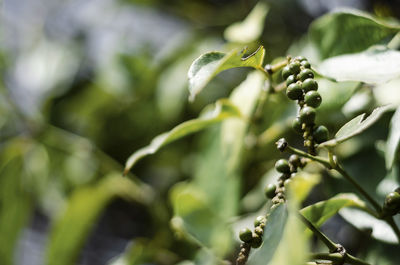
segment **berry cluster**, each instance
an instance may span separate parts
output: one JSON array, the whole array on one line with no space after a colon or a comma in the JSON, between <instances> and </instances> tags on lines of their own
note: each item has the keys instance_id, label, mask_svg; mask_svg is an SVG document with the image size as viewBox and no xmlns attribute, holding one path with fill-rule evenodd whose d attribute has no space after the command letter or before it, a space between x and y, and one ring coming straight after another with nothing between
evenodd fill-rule
<instances>
[{"instance_id":1,"label":"berry cluster","mask_svg":"<svg viewBox=\"0 0 400 265\"><path fill-rule=\"evenodd\" d=\"M271 210L275 209L278 205L285 202L285 187L290 183L291 179L290 179L297 170L298 167L303 168L307 162L296 155L290 155L289 160L283 159L278 160L275 165L275 169L282 174L278 180L278 185L272 184L267 185L264 191L266 197L272 200ZM251 248L259 248L262 243L262 238L266 224L269 213L267 213L266 216L259 216L255 219L254 224L254 231L252 231L248 228L245 228L240 231L239 236L240 240L243 241L240 247L240 251L236 263L238 265L242 265L246 263L249 253Z\"/></svg>"},{"instance_id":2,"label":"berry cluster","mask_svg":"<svg viewBox=\"0 0 400 265\"><path fill-rule=\"evenodd\" d=\"M297 100L297 102L300 107L299 113L293 122L292 126L295 131L300 134L303 134L304 142L304 146L309 148L310 153L315 153L314 143L320 144L328 139L328 131L326 127L321 125L317 126L315 125L316 111L315 109L319 107L322 101L322 99L318 91L318 84L314 79L314 74L308 61L304 57L300 56L293 59L289 58L289 64L282 69L282 76L286 83L286 94L290 100Z\"/></svg>"},{"instance_id":3,"label":"berry cluster","mask_svg":"<svg viewBox=\"0 0 400 265\"><path fill-rule=\"evenodd\" d=\"M398 187L395 191L388 194L385 199L383 206L383 213L388 216L392 216L396 214L400 214L400 187Z\"/></svg>"}]
</instances>

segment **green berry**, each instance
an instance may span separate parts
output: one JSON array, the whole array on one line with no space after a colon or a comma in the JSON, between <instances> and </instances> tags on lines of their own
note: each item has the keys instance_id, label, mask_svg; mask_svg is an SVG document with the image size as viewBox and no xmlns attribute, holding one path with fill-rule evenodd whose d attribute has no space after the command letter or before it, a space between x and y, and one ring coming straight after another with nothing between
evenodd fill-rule
<instances>
[{"instance_id":1,"label":"green berry","mask_svg":"<svg viewBox=\"0 0 400 265\"><path fill-rule=\"evenodd\" d=\"M289 163L293 165L295 167L299 167L301 165L301 161L299 156L294 154L292 154L289 158Z\"/></svg>"},{"instance_id":2,"label":"green berry","mask_svg":"<svg viewBox=\"0 0 400 265\"><path fill-rule=\"evenodd\" d=\"M300 63L304 68L308 68L308 70L311 66L310 63L306 60L301 61Z\"/></svg>"},{"instance_id":3,"label":"green berry","mask_svg":"<svg viewBox=\"0 0 400 265\"><path fill-rule=\"evenodd\" d=\"M286 80L286 86L290 86L289 85L296 82L296 80L295 75L290 75Z\"/></svg>"},{"instance_id":4,"label":"green berry","mask_svg":"<svg viewBox=\"0 0 400 265\"><path fill-rule=\"evenodd\" d=\"M400 194L396 192L391 192L386 196L384 204L384 208L386 208L390 210L392 210L400 207Z\"/></svg>"},{"instance_id":5,"label":"green berry","mask_svg":"<svg viewBox=\"0 0 400 265\"><path fill-rule=\"evenodd\" d=\"M291 75L294 73L290 70L289 66L285 66L282 70L282 78L285 80Z\"/></svg>"},{"instance_id":6,"label":"green berry","mask_svg":"<svg viewBox=\"0 0 400 265\"><path fill-rule=\"evenodd\" d=\"M286 93L289 99L296 100L301 99L303 94L302 88L301 87L301 83L299 82L291 84L287 87Z\"/></svg>"},{"instance_id":7,"label":"green berry","mask_svg":"<svg viewBox=\"0 0 400 265\"><path fill-rule=\"evenodd\" d=\"M244 242L248 242L252 241L252 232L249 228L245 228L241 230L240 229L239 236L240 240L242 240Z\"/></svg>"},{"instance_id":8,"label":"green berry","mask_svg":"<svg viewBox=\"0 0 400 265\"><path fill-rule=\"evenodd\" d=\"M310 125L314 123L316 115L316 112L314 108L309 106L306 106L302 108L300 112L300 121L301 123L305 123L306 125Z\"/></svg>"},{"instance_id":9,"label":"green berry","mask_svg":"<svg viewBox=\"0 0 400 265\"><path fill-rule=\"evenodd\" d=\"M258 236L262 236L264 232L263 228L262 228L258 226L254 229L255 234L260 235Z\"/></svg>"},{"instance_id":10,"label":"green berry","mask_svg":"<svg viewBox=\"0 0 400 265\"><path fill-rule=\"evenodd\" d=\"M265 196L270 199L271 199L275 196L276 192L276 185L271 183L266 186L264 192L265 190Z\"/></svg>"},{"instance_id":11,"label":"green berry","mask_svg":"<svg viewBox=\"0 0 400 265\"><path fill-rule=\"evenodd\" d=\"M322 101L322 99L320 95L317 91L313 90L312 90L310 91L309 91L305 94L304 99L305 102L308 106L316 108L319 107Z\"/></svg>"},{"instance_id":12,"label":"green berry","mask_svg":"<svg viewBox=\"0 0 400 265\"><path fill-rule=\"evenodd\" d=\"M252 248L259 248L261 246L262 242L262 238L261 236L254 233L253 232L253 236L252 239L250 243Z\"/></svg>"},{"instance_id":13,"label":"green berry","mask_svg":"<svg viewBox=\"0 0 400 265\"><path fill-rule=\"evenodd\" d=\"M278 172L283 173L290 173L290 167L288 161L285 159L280 159L275 163L275 167Z\"/></svg>"},{"instance_id":14,"label":"green berry","mask_svg":"<svg viewBox=\"0 0 400 265\"><path fill-rule=\"evenodd\" d=\"M308 60L303 56L298 56L294 58L296 59L295 60L301 61L300 62Z\"/></svg>"},{"instance_id":15,"label":"green berry","mask_svg":"<svg viewBox=\"0 0 400 265\"><path fill-rule=\"evenodd\" d=\"M293 75L294 74L298 74L300 71L300 63L296 61L291 62L288 66L289 68Z\"/></svg>"},{"instance_id":16,"label":"green berry","mask_svg":"<svg viewBox=\"0 0 400 265\"><path fill-rule=\"evenodd\" d=\"M292 123L292 127L295 132L299 134L302 134L303 130L302 129L302 124L299 117L298 117L294 119Z\"/></svg>"},{"instance_id":17,"label":"green berry","mask_svg":"<svg viewBox=\"0 0 400 265\"><path fill-rule=\"evenodd\" d=\"M306 94L309 91L313 90L317 90L318 88L318 84L314 79L310 78L307 79L306 78L302 84L302 88Z\"/></svg>"},{"instance_id":18,"label":"green berry","mask_svg":"<svg viewBox=\"0 0 400 265\"><path fill-rule=\"evenodd\" d=\"M263 224L265 224L266 220L267 219L263 216L259 216L255 219L254 223L254 227L257 227Z\"/></svg>"},{"instance_id":19,"label":"green berry","mask_svg":"<svg viewBox=\"0 0 400 265\"><path fill-rule=\"evenodd\" d=\"M327 141L329 136L329 132L327 128L324 126L321 125L314 129L313 133L313 137L316 143L317 141L318 145L320 143Z\"/></svg>"},{"instance_id":20,"label":"green berry","mask_svg":"<svg viewBox=\"0 0 400 265\"><path fill-rule=\"evenodd\" d=\"M314 76L313 72L309 69L303 69L299 74L299 79L302 81L307 80L305 79L312 78L310 79L314 78Z\"/></svg>"}]
</instances>

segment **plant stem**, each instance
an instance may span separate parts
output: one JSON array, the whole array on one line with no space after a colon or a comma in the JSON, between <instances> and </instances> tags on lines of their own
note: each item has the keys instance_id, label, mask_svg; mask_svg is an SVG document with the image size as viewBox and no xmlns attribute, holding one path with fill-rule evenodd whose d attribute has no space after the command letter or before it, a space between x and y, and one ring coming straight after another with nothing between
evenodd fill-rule
<instances>
[{"instance_id":1,"label":"plant stem","mask_svg":"<svg viewBox=\"0 0 400 265\"><path fill-rule=\"evenodd\" d=\"M384 220L391 226L391 227L396 235L398 240L398 243L400 243L400 231L394 220L392 216Z\"/></svg>"},{"instance_id":2,"label":"plant stem","mask_svg":"<svg viewBox=\"0 0 400 265\"><path fill-rule=\"evenodd\" d=\"M340 164L336 163L336 165L333 169L340 173L343 177L347 179L360 193L368 200L378 213L380 213L382 209L381 208L381 207L365 190L348 174L343 168Z\"/></svg>"},{"instance_id":3,"label":"plant stem","mask_svg":"<svg viewBox=\"0 0 400 265\"><path fill-rule=\"evenodd\" d=\"M291 151L290 152L306 158L308 158L312 160L320 163L329 169L333 168L332 167L331 163L326 159L322 157L318 156L315 156L298 149L290 146L289 145L285 148Z\"/></svg>"},{"instance_id":4,"label":"plant stem","mask_svg":"<svg viewBox=\"0 0 400 265\"><path fill-rule=\"evenodd\" d=\"M307 219L301 214L299 214L299 216L302 222L319 238L328 248L330 252L336 252L337 248L338 250L338 245L336 244L332 241L316 227Z\"/></svg>"},{"instance_id":5,"label":"plant stem","mask_svg":"<svg viewBox=\"0 0 400 265\"><path fill-rule=\"evenodd\" d=\"M329 260L335 262L343 262L343 256L339 253L312 253L309 258L313 260Z\"/></svg>"}]
</instances>

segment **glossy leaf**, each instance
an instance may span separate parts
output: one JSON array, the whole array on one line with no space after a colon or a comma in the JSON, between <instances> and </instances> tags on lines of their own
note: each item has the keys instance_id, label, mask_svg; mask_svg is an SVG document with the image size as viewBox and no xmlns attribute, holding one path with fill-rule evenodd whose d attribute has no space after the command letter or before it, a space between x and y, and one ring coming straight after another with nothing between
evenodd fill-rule
<instances>
[{"instance_id":1,"label":"glossy leaf","mask_svg":"<svg viewBox=\"0 0 400 265\"><path fill-rule=\"evenodd\" d=\"M127 174L131 168L135 165L137 161L144 157L155 153L162 147L170 143L183 137L201 130L220 122L225 119L232 117L240 117L240 112L237 107L227 100L219 100L215 105L214 109L207 109L199 118L187 121L177 126L170 131L162 134L154 138L151 143L147 146L133 153L128 159L125 166L124 174Z\"/></svg>"},{"instance_id":2,"label":"glossy leaf","mask_svg":"<svg viewBox=\"0 0 400 265\"><path fill-rule=\"evenodd\" d=\"M383 46L375 46L367 50L359 53L338 56L330 58L322 62L317 68L318 72L323 75L338 81L358 81L371 84L380 84L385 83L400 76L400 51L391 50Z\"/></svg>"},{"instance_id":3,"label":"glossy leaf","mask_svg":"<svg viewBox=\"0 0 400 265\"><path fill-rule=\"evenodd\" d=\"M330 13L323 16L313 22L310 27L310 36L312 41L317 47L322 58L326 58L348 53L353 53L362 51L373 45L382 43L386 39L397 33L400 29L398 24L391 24L379 20L363 12L349 9L345 9Z\"/></svg>"},{"instance_id":4,"label":"glossy leaf","mask_svg":"<svg viewBox=\"0 0 400 265\"><path fill-rule=\"evenodd\" d=\"M263 240L263 244L259 250L252 251L249 258L248 263L250 265L262 265L269 264L273 257L275 253L284 234L286 225L288 218L288 210L286 204L280 204L277 208L272 211L269 217L266 225L264 229Z\"/></svg>"},{"instance_id":5,"label":"glossy leaf","mask_svg":"<svg viewBox=\"0 0 400 265\"><path fill-rule=\"evenodd\" d=\"M345 208L340 210L339 214L348 222L357 228L361 230L371 230L371 236L376 239L389 243L396 244L397 242L397 238L395 234L389 225L385 221L378 219L367 213L363 211L356 209Z\"/></svg>"},{"instance_id":6,"label":"glossy leaf","mask_svg":"<svg viewBox=\"0 0 400 265\"><path fill-rule=\"evenodd\" d=\"M318 202L312 205L306 207L301 210L301 214L305 217L311 222L315 225L319 227L324 223L330 218L339 212L339 210L345 207L356 207L368 212L369 211L365 203L361 200L354 194L339 194L329 199L324 201Z\"/></svg>"},{"instance_id":7,"label":"glossy leaf","mask_svg":"<svg viewBox=\"0 0 400 265\"><path fill-rule=\"evenodd\" d=\"M366 113L362 114L354 118L343 126L339 130L336 134L334 139L328 141L321 144L320 146L334 146L349 139L350 138L355 136L361 133L367 129L371 126L386 112L392 109L393 107L389 105L380 107L374 109L372 113L365 119Z\"/></svg>"},{"instance_id":8,"label":"glossy leaf","mask_svg":"<svg viewBox=\"0 0 400 265\"><path fill-rule=\"evenodd\" d=\"M390 127L389 135L387 140L386 147L385 157L386 165L387 169L391 169L397 156L400 142L400 107L398 107L391 120Z\"/></svg>"},{"instance_id":9,"label":"glossy leaf","mask_svg":"<svg viewBox=\"0 0 400 265\"><path fill-rule=\"evenodd\" d=\"M265 18L269 10L269 8L265 3L260 1L253 9L249 15L241 22L234 23L225 30L224 35L225 39L231 42L242 43L249 43L255 41L260 38L264 27Z\"/></svg>"},{"instance_id":10,"label":"glossy leaf","mask_svg":"<svg viewBox=\"0 0 400 265\"><path fill-rule=\"evenodd\" d=\"M194 61L190 68L188 73L190 97L190 100L194 100L195 96L206 86L209 81L219 73L228 69L240 67L250 67L261 70L265 52L264 46L260 46L255 52L248 56L244 57L247 51L246 49L240 51L236 49L226 54L221 52L210 52L202 55Z\"/></svg>"},{"instance_id":11,"label":"glossy leaf","mask_svg":"<svg viewBox=\"0 0 400 265\"><path fill-rule=\"evenodd\" d=\"M64 212L55 223L51 231L47 251L46 264L70 265L75 263L81 249L96 220L109 202L117 197L131 201L135 201L146 204L152 200L152 194L150 190L144 186L138 186L130 180L122 177L117 173L105 178L95 186L91 186L78 189L73 193Z\"/></svg>"}]
</instances>

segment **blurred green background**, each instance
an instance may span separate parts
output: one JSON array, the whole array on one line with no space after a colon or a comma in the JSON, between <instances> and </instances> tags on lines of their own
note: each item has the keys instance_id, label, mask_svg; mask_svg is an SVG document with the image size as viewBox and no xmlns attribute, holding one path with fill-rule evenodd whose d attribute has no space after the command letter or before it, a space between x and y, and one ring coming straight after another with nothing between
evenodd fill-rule
<instances>
[{"instance_id":1,"label":"blurred green background","mask_svg":"<svg viewBox=\"0 0 400 265\"><path fill-rule=\"evenodd\" d=\"M197 117L205 106L230 93L250 72L246 69L234 69L218 75L192 104L188 102L187 72L194 59L204 52L248 46L252 50L262 43L266 50L266 61L307 50L307 34L311 21L337 8L350 7L369 12L378 17L400 17L400 1L331 1L292 0L265 1L269 7L260 38L249 43L226 42L224 31L228 26L245 18L258 2L250 0L119 0L2 0L1 7L0 63L1 67L0 100L0 265L77 264L93 265L110 264L174 264L186 260L196 260L196 264L210 264L199 245L178 230L180 219L174 219L174 195L169 191L176 183L188 180L200 174L199 161L207 161L207 146L212 145L212 134L190 136L139 162L126 179L120 178L126 159L136 150L148 144L156 135L169 130L181 122ZM293 114L293 107L277 95L264 110L268 114L251 129L251 136L262 135L262 145L248 150L240 171L240 186L237 196L242 203L235 206L237 215L255 211L264 203L257 193L264 182L263 177L279 155L272 144L280 135L295 139L287 127L287 117ZM378 140L386 140L390 115L386 115L382 121L365 135L345 146L341 152L349 164L354 160L352 172L373 171L376 178L365 183L373 192L387 172ZM353 101L327 104L319 117L334 131L355 115L386 103L400 103L398 90L393 98L369 89L356 90L346 83L345 100L354 94ZM337 218L324 229L341 240L348 231L355 237L345 242L351 250L363 250L363 234ZM308 199L313 202L347 190L346 184L335 178L324 178L324 188ZM231 246L223 253L228 260L233 260L236 251ZM392 247L379 244L375 252L391 251ZM398 180L397 172L391 171L394 180ZM379 42L387 44L389 37ZM373 167L365 168L372 161Z\"/></svg>"}]
</instances>

